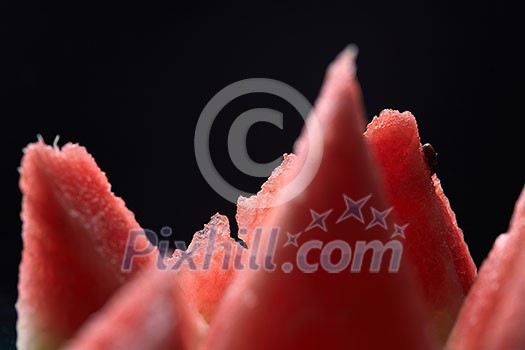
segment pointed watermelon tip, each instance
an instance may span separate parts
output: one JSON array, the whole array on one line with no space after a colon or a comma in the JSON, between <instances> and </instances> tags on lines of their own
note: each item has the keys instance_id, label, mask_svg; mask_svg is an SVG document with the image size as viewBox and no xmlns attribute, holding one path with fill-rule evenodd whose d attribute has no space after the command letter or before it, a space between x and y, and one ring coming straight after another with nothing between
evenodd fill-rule
<instances>
[{"instance_id":1,"label":"pointed watermelon tip","mask_svg":"<svg viewBox=\"0 0 525 350\"><path fill-rule=\"evenodd\" d=\"M352 44L348 44L345 48L345 52L346 51L351 54L356 58L359 52L359 47L354 43L350 43Z\"/></svg>"},{"instance_id":2,"label":"pointed watermelon tip","mask_svg":"<svg viewBox=\"0 0 525 350\"><path fill-rule=\"evenodd\" d=\"M356 60L357 62L357 57L359 53L359 49L357 45L353 43L352 43L348 45L347 45L344 50L342 54L348 57L348 58L350 62L350 68L351 74L355 76L357 69Z\"/></svg>"},{"instance_id":3,"label":"pointed watermelon tip","mask_svg":"<svg viewBox=\"0 0 525 350\"><path fill-rule=\"evenodd\" d=\"M345 78L348 80L354 79L357 71L356 65L356 61L359 50L356 44L350 44L341 51L330 65L328 69L328 74ZM344 82L344 79L340 80Z\"/></svg>"}]
</instances>

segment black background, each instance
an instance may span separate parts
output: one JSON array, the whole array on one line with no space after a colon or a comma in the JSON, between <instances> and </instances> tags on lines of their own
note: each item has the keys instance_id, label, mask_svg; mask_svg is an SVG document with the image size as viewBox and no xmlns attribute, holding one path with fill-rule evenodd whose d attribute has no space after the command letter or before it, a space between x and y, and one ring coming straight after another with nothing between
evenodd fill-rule
<instances>
[{"instance_id":1,"label":"black background","mask_svg":"<svg viewBox=\"0 0 525 350\"><path fill-rule=\"evenodd\" d=\"M358 71L369 117L386 108L409 110L416 114L423 142L431 142L439 153L439 175L477 265L485 258L496 236L506 230L514 203L524 183L523 147L521 142L522 90L520 49L523 25L515 9L491 6L485 2L459 6L442 2L406 4L351 3L339 4L303 2L299 4L231 3L159 6L133 3L96 6L92 3L49 4L26 2L2 3L2 56L10 61L0 70L2 99L1 172L2 225L0 263L2 274L1 301L2 305L1 346L13 345L17 272L21 249L20 195L17 170L24 146L41 134L50 144L58 133L61 145L70 141L85 145L111 180L115 194L123 197L141 225L158 232L163 225L172 227L178 239L188 240L217 210L233 219L236 207L216 194L200 175L194 156L193 136L197 119L207 102L223 87L240 79L258 77L278 79L294 87L314 103L326 66L349 42L359 45ZM235 117L247 109L258 107L274 108L284 112L285 131L266 125L255 126L249 134L249 153L257 161L266 162L289 150L301 129L301 119L291 106L276 97L258 94L238 98L219 114L212 131L212 156L220 172L230 183L254 193L264 180L251 178L237 171L227 156L226 133Z\"/></svg>"}]
</instances>

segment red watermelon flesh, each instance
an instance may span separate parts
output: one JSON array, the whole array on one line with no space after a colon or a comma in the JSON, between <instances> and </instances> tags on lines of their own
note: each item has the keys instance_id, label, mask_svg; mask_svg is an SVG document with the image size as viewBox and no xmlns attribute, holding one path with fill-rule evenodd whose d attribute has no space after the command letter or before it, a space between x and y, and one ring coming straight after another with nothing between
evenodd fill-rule
<instances>
[{"instance_id":1,"label":"red watermelon flesh","mask_svg":"<svg viewBox=\"0 0 525 350\"><path fill-rule=\"evenodd\" d=\"M133 350L161 350L172 349L177 350L196 349L201 337L207 326L196 310L188 303L184 294L180 288L180 282L173 271L153 271L148 271L124 286L116 293L104 308L87 321L74 338L65 348L72 350L97 350L101 349L114 350L120 349Z\"/></svg>"},{"instance_id":2,"label":"red watermelon flesh","mask_svg":"<svg viewBox=\"0 0 525 350\"><path fill-rule=\"evenodd\" d=\"M405 229L407 254L411 257L420 283L423 287L427 304L431 309L435 325L443 341L445 341L456 318L465 296L473 282L476 274L476 269L455 218L438 180L437 175L431 175L430 169L422 149L415 119L410 112L401 113L393 110L385 110L369 124L365 135L382 175L388 200L394 208L401 225L409 224Z\"/></svg>"},{"instance_id":3,"label":"red watermelon flesh","mask_svg":"<svg viewBox=\"0 0 525 350\"><path fill-rule=\"evenodd\" d=\"M345 50L328 70L323 89L316 105L316 112L323 127L324 153L320 167L311 184L297 197L271 212L262 225L265 229L279 226L280 232L273 261L277 264L275 271L259 270L245 270L239 273L228 290L217 311L205 342L205 349L249 349L336 348L377 349L394 347L405 349L435 349L434 339L429 333L423 301L404 258L397 273L388 273L388 259L384 259L379 272L369 272L371 256L365 256L360 273L352 273L348 270L332 274L321 268L312 273L298 271L297 248L287 244L287 233L301 233L298 239L299 246L316 239L322 246L337 240L354 248L357 240L389 242L391 233L380 227L364 228L372 219L370 208L385 209L387 205L376 174L376 170L363 136L364 117L359 86L353 75L353 53ZM357 200L372 195L363 211L364 223L352 218L336 223L345 209L344 194ZM294 176L304 163L308 146L304 132L296 147L296 164L287 176ZM312 222L311 209L320 214L326 214L326 232L319 227L305 230ZM309 263L320 262L320 251L314 251L306 257ZM287 274L281 269L287 262L294 270ZM395 218L387 218L388 227L392 227Z\"/></svg>"},{"instance_id":4,"label":"red watermelon flesh","mask_svg":"<svg viewBox=\"0 0 525 350\"><path fill-rule=\"evenodd\" d=\"M284 184L284 174L290 170L296 156L292 154L284 154L282 164L276 168L257 194L248 198L240 197L238 201L236 218L239 226L245 233L241 238L245 240L248 249L244 249L241 245L231 238L228 217L218 214L214 215L204 229L195 233L192 241L188 247L188 251L192 253L193 269L186 259L177 269L182 291L201 314L207 322L211 322L215 310L223 295L237 271L248 264L249 255L255 229L260 226L272 208L270 204ZM171 258L164 262L171 270L184 253L177 248Z\"/></svg>"},{"instance_id":5,"label":"red watermelon flesh","mask_svg":"<svg viewBox=\"0 0 525 350\"><path fill-rule=\"evenodd\" d=\"M248 198L240 196L237 202L237 209L236 218L242 239L245 241L249 248L252 244L254 233L256 228L260 227L272 209L272 204L279 190L285 186L285 175L293 166L295 159L295 154L284 154L282 164L274 170L269 178L262 186L260 191L255 195Z\"/></svg>"},{"instance_id":6,"label":"red watermelon flesh","mask_svg":"<svg viewBox=\"0 0 525 350\"><path fill-rule=\"evenodd\" d=\"M292 154L284 154L282 164L276 168L257 194L248 198L240 197L237 204L237 211L236 218L240 229L245 233L240 237L245 240L248 249L244 249L241 245L231 238L228 217L218 214L214 215L204 229L195 233L192 241L188 247L188 251L192 253L193 269L186 259L177 269L182 289L186 296L187 300L191 301L207 322L211 321L216 308L223 295L237 271L241 269L249 263L249 251L252 246L255 229L261 225L272 208L271 204L277 193L284 185L284 174L290 170L296 156ZM165 262L171 269L184 252L177 249L171 258Z\"/></svg>"},{"instance_id":7,"label":"red watermelon flesh","mask_svg":"<svg viewBox=\"0 0 525 350\"><path fill-rule=\"evenodd\" d=\"M23 228L22 236L24 246L19 274L19 296L16 307L18 314L17 332L18 336L17 344L19 349L42 349L55 348L68 339L93 312L97 311L114 292L118 288L145 264L150 263L150 258L135 259L132 273L121 273L122 260L129 229L139 228L133 214L127 209L120 198L115 197L105 175L84 148L69 143L60 150L46 145L41 141L27 147L22 161L20 187L23 194L22 212ZM146 236L141 236L136 243L137 249L149 246Z\"/></svg>"},{"instance_id":8,"label":"red watermelon flesh","mask_svg":"<svg viewBox=\"0 0 525 350\"><path fill-rule=\"evenodd\" d=\"M525 187L515 208L508 233L500 235L497 239L488 257L481 266L477 279L468 295L462 308L447 345L449 349L473 350L496 349L525 349L525 306L524 302L525 292L525 275L523 271L525 264Z\"/></svg>"},{"instance_id":9,"label":"red watermelon flesh","mask_svg":"<svg viewBox=\"0 0 525 350\"><path fill-rule=\"evenodd\" d=\"M204 228L196 233L186 252L176 249L172 257L165 262L169 268L177 271L177 278L187 301L191 302L207 321L210 322L217 305L235 273L235 265L241 261L245 249L230 236L229 222L226 216L215 214ZM191 253L191 260L182 256Z\"/></svg>"}]
</instances>

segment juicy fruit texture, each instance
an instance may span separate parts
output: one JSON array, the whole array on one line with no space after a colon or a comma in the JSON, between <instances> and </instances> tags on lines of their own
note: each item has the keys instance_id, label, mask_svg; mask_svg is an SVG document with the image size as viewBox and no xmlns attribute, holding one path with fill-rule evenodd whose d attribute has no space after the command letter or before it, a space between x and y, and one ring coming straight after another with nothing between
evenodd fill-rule
<instances>
[{"instance_id":1,"label":"juicy fruit texture","mask_svg":"<svg viewBox=\"0 0 525 350\"><path fill-rule=\"evenodd\" d=\"M185 299L180 287L177 277L172 271L165 271L151 270L143 274L120 289L102 310L92 317L65 348L69 350L122 349L146 349L155 350L176 349L180 350L191 349L196 349L202 335L206 328L205 323L200 316Z\"/></svg>"},{"instance_id":2,"label":"juicy fruit texture","mask_svg":"<svg viewBox=\"0 0 525 350\"><path fill-rule=\"evenodd\" d=\"M298 239L299 247L307 241L318 240L323 246L334 240L348 243L353 249L357 240L371 241L369 237L387 243L391 234L376 226L366 230L362 223L352 218L336 223L337 219L345 209L343 194L356 199L372 195L367 205L384 209L386 205L367 146L362 134L364 124L359 87L352 71L353 61L352 54L346 50L330 67L320 96L316 105L316 113L323 128L324 155L319 170L306 190L297 197L272 211L262 226L266 229L278 226L281 233L278 238L274 258L276 271L258 270L244 270L237 275L220 305L206 339L205 347L212 349L248 349L331 348L379 349L394 346L405 349L434 349L436 344L426 328L427 323L422 300L408 267L403 259L398 273L389 273L386 258L377 273L368 271L371 260L370 256L365 256L360 273L352 273L347 270L332 274L321 268L312 273L300 272L296 261L297 249L287 244L286 232L294 234L302 232ZM287 176L294 176L297 171L310 171L303 168L308 146L304 133L296 145L297 162ZM320 226L307 230L312 220L310 209L320 213L328 212L326 233ZM306 256L310 264L320 262L319 250L314 250ZM294 269L287 274L281 268L285 262L291 264ZM365 223L372 219L369 210L363 210ZM265 249L261 248L259 257L262 262ZM391 228L393 221L389 219L388 223ZM258 322L253 322L255 314Z\"/></svg>"},{"instance_id":3,"label":"juicy fruit texture","mask_svg":"<svg viewBox=\"0 0 525 350\"><path fill-rule=\"evenodd\" d=\"M272 209L271 203L277 195L279 190L286 184L285 179L285 174L293 167L295 160L295 154L284 154L282 164L274 170L269 178L262 186L260 191L255 195L248 198L240 196L237 202L237 210L236 219L240 230L244 230L242 238L250 248L251 244L252 246L254 233L256 228L260 227L268 216Z\"/></svg>"},{"instance_id":4,"label":"juicy fruit texture","mask_svg":"<svg viewBox=\"0 0 525 350\"><path fill-rule=\"evenodd\" d=\"M421 285L424 289L425 300L432 313L434 323L442 340L445 341L455 320L462 303L476 276L476 268L463 239L463 235L456 222L455 217L443 192L436 174L432 176L421 146L415 119L410 112L401 113L393 110L385 110L370 123L365 134L383 179L388 200L393 207L401 224L408 224L404 231L406 236L406 252L411 259Z\"/></svg>"},{"instance_id":5,"label":"juicy fruit texture","mask_svg":"<svg viewBox=\"0 0 525 350\"><path fill-rule=\"evenodd\" d=\"M62 150L39 143L28 146L23 160L20 183L24 198L22 214L24 249L20 272L18 311L19 349L54 349L66 343L66 349L289 349L294 348L437 349L436 328L443 341L475 276L475 268L437 176L432 177L421 149L416 123L411 114L386 110L370 124L364 137L365 120L360 87L355 77L354 54L347 50L330 66L315 111L322 129L312 140L322 142L324 152L318 172L305 165L311 140L305 130L295 146L296 155L284 155L284 163L275 170L256 196L238 199L237 219L247 250L231 238L228 219L217 213L194 238L186 251L176 250L169 259L160 253L134 259L131 273L120 272L129 230L139 228L131 212L112 194L106 178L83 147L67 144ZM519 269L525 262L525 193L519 202L508 233L499 239L470 294L449 343L451 349L525 348L521 330L525 317L521 299L525 292L525 281ZM277 207L271 207L272 201L289 197L285 186L302 171L316 176L299 196ZM383 245L378 272L372 268L376 255L375 247L359 252L359 243ZM328 258L324 249L333 244L351 249L344 254L336 248ZM362 202L362 207L348 216L349 199ZM398 247L402 253L399 269L391 271ZM150 245L144 235L133 245L139 250ZM342 270L332 270L345 257L351 260ZM394 228L406 225L405 237L393 234ZM300 250L311 242L317 245L301 256ZM280 229L272 244L272 228ZM379 211L385 215L383 223L377 222ZM354 271L355 261L361 259L360 269ZM315 271L305 272L305 267L315 266ZM140 275L124 285L139 270Z\"/></svg>"},{"instance_id":6,"label":"juicy fruit texture","mask_svg":"<svg viewBox=\"0 0 525 350\"><path fill-rule=\"evenodd\" d=\"M24 246L19 274L19 296L16 307L18 314L17 332L18 336L17 345L19 349L42 349L55 348L72 336L89 315L98 310L113 293L117 289L137 271L150 262L150 258L135 259L132 273L121 273L121 264L129 230L139 228L134 216L125 206L122 200L114 196L106 177L83 147L67 143L61 150L46 145L41 141L27 147L22 161L20 187L23 194L22 212L23 228L22 234ZM149 244L145 236L141 236L136 243L137 248L145 247Z\"/></svg>"},{"instance_id":7,"label":"juicy fruit texture","mask_svg":"<svg viewBox=\"0 0 525 350\"><path fill-rule=\"evenodd\" d=\"M454 350L513 349L525 349L525 335L523 331L525 323L525 307L524 303L525 289L525 275L522 270L525 265L525 187L515 208L508 233L500 235L497 239L488 257L481 267L477 279L465 301L448 343L448 348Z\"/></svg>"},{"instance_id":8,"label":"juicy fruit texture","mask_svg":"<svg viewBox=\"0 0 525 350\"><path fill-rule=\"evenodd\" d=\"M245 249L230 236L229 222L226 216L215 214L204 229L195 233L192 241L188 247L187 252L191 252L191 262L187 259L180 259L186 253L177 249L167 263L169 267L177 271L176 277L180 283L181 287L186 299L190 301L209 323L217 305L235 273L234 266L240 262Z\"/></svg>"}]
</instances>

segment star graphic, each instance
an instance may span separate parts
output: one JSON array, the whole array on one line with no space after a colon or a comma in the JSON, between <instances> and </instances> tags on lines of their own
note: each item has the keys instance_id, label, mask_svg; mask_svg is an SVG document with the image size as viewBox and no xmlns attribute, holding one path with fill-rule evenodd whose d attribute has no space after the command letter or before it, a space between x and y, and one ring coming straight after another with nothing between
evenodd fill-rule
<instances>
[{"instance_id":1,"label":"star graphic","mask_svg":"<svg viewBox=\"0 0 525 350\"><path fill-rule=\"evenodd\" d=\"M362 198L360 200L356 201L349 197L345 194L343 194L344 200L346 205L346 209L344 213L340 216L336 223L346 220L347 218L354 217L362 223L364 223L364 221L362 213L362 209L366 202L371 198L372 194Z\"/></svg>"},{"instance_id":2,"label":"star graphic","mask_svg":"<svg viewBox=\"0 0 525 350\"><path fill-rule=\"evenodd\" d=\"M326 224L325 221L326 219L332 211L334 209L331 209L321 214L318 213L311 209L310 208L310 212L312 217L312 221L305 230L306 231L307 231L316 227L318 227L322 229L322 230L326 232L327 230Z\"/></svg>"},{"instance_id":3,"label":"star graphic","mask_svg":"<svg viewBox=\"0 0 525 350\"><path fill-rule=\"evenodd\" d=\"M396 224L394 224L395 229L393 234L391 235L391 239L398 236L402 237L404 239L406 238L404 232L404 231L409 224L406 224L402 226L400 226Z\"/></svg>"},{"instance_id":4,"label":"star graphic","mask_svg":"<svg viewBox=\"0 0 525 350\"><path fill-rule=\"evenodd\" d=\"M285 247L289 245L294 245L292 246L298 247L297 239L301 234L303 232L300 232L294 235L288 232L287 233L287 241L284 245L283 247Z\"/></svg>"},{"instance_id":5,"label":"star graphic","mask_svg":"<svg viewBox=\"0 0 525 350\"><path fill-rule=\"evenodd\" d=\"M378 225L386 229L388 228L385 220L388 215L393 209L394 208L390 208L383 211L379 211L372 207L371 210L372 210L373 218L366 228L366 230L377 225Z\"/></svg>"}]
</instances>

